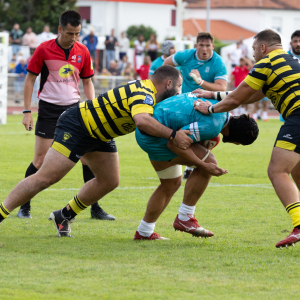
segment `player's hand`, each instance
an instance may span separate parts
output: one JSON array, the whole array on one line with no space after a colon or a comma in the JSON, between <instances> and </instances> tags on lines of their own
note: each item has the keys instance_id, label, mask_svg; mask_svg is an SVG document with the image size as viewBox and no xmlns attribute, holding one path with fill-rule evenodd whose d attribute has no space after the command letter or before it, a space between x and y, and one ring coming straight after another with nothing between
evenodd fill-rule
<instances>
[{"instance_id":1,"label":"player's hand","mask_svg":"<svg viewBox=\"0 0 300 300\"><path fill-rule=\"evenodd\" d=\"M31 131L33 128L33 119L31 113L24 113L22 124L24 125L26 130Z\"/></svg>"},{"instance_id":2,"label":"player's hand","mask_svg":"<svg viewBox=\"0 0 300 300\"><path fill-rule=\"evenodd\" d=\"M190 78L191 76L192 78L198 85L203 81L198 70L194 69L189 73Z\"/></svg>"},{"instance_id":3,"label":"player's hand","mask_svg":"<svg viewBox=\"0 0 300 300\"><path fill-rule=\"evenodd\" d=\"M191 135L191 132L188 130L183 130L181 129L177 131L174 139L173 140L174 144L178 147L184 150L188 149L190 145L191 145L193 141L188 135Z\"/></svg>"},{"instance_id":4,"label":"player's hand","mask_svg":"<svg viewBox=\"0 0 300 300\"><path fill-rule=\"evenodd\" d=\"M228 171L226 168L225 170L212 163L206 163L205 166L206 171L213 176L217 176L218 177L228 173Z\"/></svg>"},{"instance_id":5,"label":"player's hand","mask_svg":"<svg viewBox=\"0 0 300 300\"><path fill-rule=\"evenodd\" d=\"M208 107L212 105L212 103L206 100L207 101L198 100L194 102L193 107L194 105L194 110L198 111L204 114L209 114L208 109Z\"/></svg>"},{"instance_id":6,"label":"player's hand","mask_svg":"<svg viewBox=\"0 0 300 300\"><path fill-rule=\"evenodd\" d=\"M196 95L196 97L208 99L214 99L214 95L213 92L204 90L199 88L200 89L197 89L191 92L191 93Z\"/></svg>"}]
</instances>

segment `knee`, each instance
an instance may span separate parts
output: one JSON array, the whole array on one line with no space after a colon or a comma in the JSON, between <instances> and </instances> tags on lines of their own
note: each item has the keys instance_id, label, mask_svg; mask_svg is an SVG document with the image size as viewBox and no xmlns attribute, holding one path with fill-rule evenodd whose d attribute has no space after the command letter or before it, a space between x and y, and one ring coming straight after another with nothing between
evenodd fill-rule
<instances>
[{"instance_id":1,"label":"knee","mask_svg":"<svg viewBox=\"0 0 300 300\"><path fill-rule=\"evenodd\" d=\"M166 194L171 195L172 195L180 188L182 181L182 176L179 176L181 177L170 179L165 179L161 182L161 186L164 190Z\"/></svg>"},{"instance_id":2,"label":"knee","mask_svg":"<svg viewBox=\"0 0 300 300\"><path fill-rule=\"evenodd\" d=\"M208 157L205 161L207 163L212 163L216 165L217 165L217 161L214 155L215 154L210 153Z\"/></svg>"},{"instance_id":3,"label":"knee","mask_svg":"<svg viewBox=\"0 0 300 300\"><path fill-rule=\"evenodd\" d=\"M59 180L59 178L53 177L48 177L40 176L39 173L37 173L34 175L32 176L36 176L39 186L43 189L45 189L58 182Z\"/></svg>"},{"instance_id":4,"label":"knee","mask_svg":"<svg viewBox=\"0 0 300 300\"><path fill-rule=\"evenodd\" d=\"M37 169L40 169L43 163L45 157L44 153L43 155L38 155L34 157L33 164Z\"/></svg>"},{"instance_id":5,"label":"knee","mask_svg":"<svg viewBox=\"0 0 300 300\"><path fill-rule=\"evenodd\" d=\"M117 177L109 178L105 178L107 179L103 181L103 179L99 180L96 177L98 184L103 185L104 185L106 190L108 191L106 192L110 192L112 191L118 187L120 183L120 179L119 176Z\"/></svg>"},{"instance_id":6,"label":"knee","mask_svg":"<svg viewBox=\"0 0 300 300\"><path fill-rule=\"evenodd\" d=\"M273 164L270 163L268 167L268 171L267 169L268 176L271 181L272 182L276 176L275 169L273 165Z\"/></svg>"}]
</instances>

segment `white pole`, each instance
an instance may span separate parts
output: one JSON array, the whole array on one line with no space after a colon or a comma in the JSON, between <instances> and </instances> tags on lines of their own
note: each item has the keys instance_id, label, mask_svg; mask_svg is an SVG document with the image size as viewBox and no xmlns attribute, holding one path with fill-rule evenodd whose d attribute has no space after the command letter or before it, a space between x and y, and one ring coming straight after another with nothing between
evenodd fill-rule
<instances>
[{"instance_id":1,"label":"white pole","mask_svg":"<svg viewBox=\"0 0 300 300\"><path fill-rule=\"evenodd\" d=\"M210 32L210 0L207 0L207 10L206 25L206 31L209 32Z\"/></svg>"},{"instance_id":2,"label":"white pole","mask_svg":"<svg viewBox=\"0 0 300 300\"><path fill-rule=\"evenodd\" d=\"M177 4L176 17L176 25L177 29L176 40L182 40L182 32L183 34L182 25L182 21L183 5L183 1L181 0L176 0Z\"/></svg>"}]
</instances>

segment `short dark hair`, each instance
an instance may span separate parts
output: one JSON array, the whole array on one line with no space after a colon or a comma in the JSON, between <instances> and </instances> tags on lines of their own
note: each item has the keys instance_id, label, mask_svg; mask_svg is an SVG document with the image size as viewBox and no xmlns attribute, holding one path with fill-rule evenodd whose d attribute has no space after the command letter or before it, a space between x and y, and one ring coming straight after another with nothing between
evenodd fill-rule
<instances>
[{"instance_id":1,"label":"short dark hair","mask_svg":"<svg viewBox=\"0 0 300 300\"><path fill-rule=\"evenodd\" d=\"M213 44L214 42L214 38L210 32L200 32L199 34L198 32L197 39L197 43L201 40L208 39L212 41Z\"/></svg>"},{"instance_id":2,"label":"short dark hair","mask_svg":"<svg viewBox=\"0 0 300 300\"><path fill-rule=\"evenodd\" d=\"M77 27L82 24L82 20L81 16L77 11L73 10L67 10L62 13L59 20L59 24L63 29L69 24L74 27Z\"/></svg>"},{"instance_id":3,"label":"short dark hair","mask_svg":"<svg viewBox=\"0 0 300 300\"><path fill-rule=\"evenodd\" d=\"M259 129L257 124L255 120L248 115L244 114L243 114L239 116L235 116L230 118L229 129L229 135L227 136L223 136L223 141L226 142L235 142L239 143L243 145L249 145L253 143L257 138L259 133Z\"/></svg>"},{"instance_id":4,"label":"short dark hair","mask_svg":"<svg viewBox=\"0 0 300 300\"><path fill-rule=\"evenodd\" d=\"M300 30L296 30L291 36L291 40L295 37L300 37Z\"/></svg>"},{"instance_id":5,"label":"short dark hair","mask_svg":"<svg viewBox=\"0 0 300 300\"><path fill-rule=\"evenodd\" d=\"M182 76L180 72L175 67L167 65L164 65L156 69L151 78L156 80L159 82L163 81L167 79L171 79L173 83L174 86L180 76Z\"/></svg>"},{"instance_id":6,"label":"short dark hair","mask_svg":"<svg viewBox=\"0 0 300 300\"><path fill-rule=\"evenodd\" d=\"M256 39L258 43L259 42L264 43L268 46L272 46L277 44L281 44L281 38L279 34L274 31L270 29L265 29L254 36L254 39Z\"/></svg>"}]
</instances>

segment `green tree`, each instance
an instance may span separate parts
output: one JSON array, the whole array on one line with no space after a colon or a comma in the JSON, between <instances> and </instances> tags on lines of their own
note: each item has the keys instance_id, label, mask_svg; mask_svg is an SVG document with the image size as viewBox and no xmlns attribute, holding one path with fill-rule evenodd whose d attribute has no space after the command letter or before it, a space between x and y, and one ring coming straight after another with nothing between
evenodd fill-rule
<instances>
[{"instance_id":1,"label":"green tree","mask_svg":"<svg viewBox=\"0 0 300 300\"><path fill-rule=\"evenodd\" d=\"M156 34L156 31L152 28L149 26L147 27L143 25L135 26L137 25L133 25L129 27L126 32L129 39L129 40L133 41L136 39L137 39L140 34L143 34L145 41L149 40L151 34Z\"/></svg>"},{"instance_id":2,"label":"green tree","mask_svg":"<svg viewBox=\"0 0 300 300\"><path fill-rule=\"evenodd\" d=\"M0 0L0 17L1 27L6 30L10 31L15 23L19 23L21 29L25 32L27 27L32 27L33 31L37 33L42 32L45 24L50 26L51 31L57 32L58 23L60 14L64 11L70 9L75 9L76 0Z\"/></svg>"}]
</instances>

